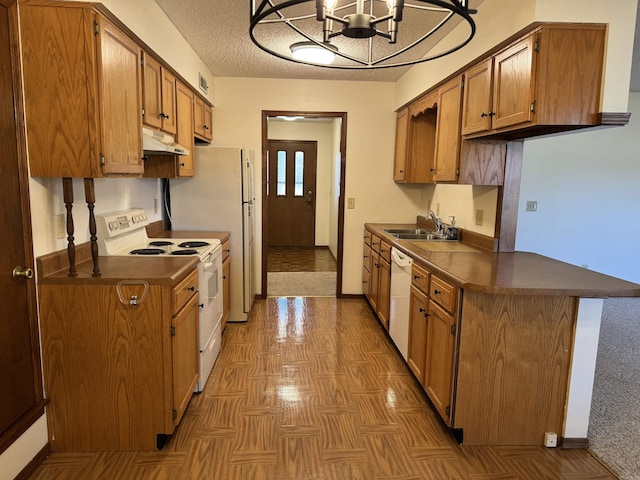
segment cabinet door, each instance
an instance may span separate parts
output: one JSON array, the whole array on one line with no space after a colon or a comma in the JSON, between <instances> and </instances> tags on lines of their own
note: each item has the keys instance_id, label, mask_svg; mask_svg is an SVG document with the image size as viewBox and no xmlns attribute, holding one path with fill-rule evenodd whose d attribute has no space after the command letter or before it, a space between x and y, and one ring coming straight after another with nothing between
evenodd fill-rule
<instances>
[{"instance_id":1,"label":"cabinet door","mask_svg":"<svg viewBox=\"0 0 640 480\"><path fill-rule=\"evenodd\" d=\"M535 64L533 60L535 35L533 34L494 56L493 68L494 85L493 89L492 128L495 129L532 121L534 108L532 104L534 97Z\"/></svg>"},{"instance_id":2,"label":"cabinet door","mask_svg":"<svg viewBox=\"0 0 640 480\"><path fill-rule=\"evenodd\" d=\"M458 180L461 138L462 84L462 77L459 76L442 86L439 90L435 161L435 170L433 178L435 182L454 182Z\"/></svg>"},{"instance_id":3,"label":"cabinet door","mask_svg":"<svg viewBox=\"0 0 640 480\"><path fill-rule=\"evenodd\" d=\"M429 307L429 319L426 337L426 345L425 380L424 385L426 392L443 419L448 422L450 417L453 365L453 349L455 334L454 317L431 301Z\"/></svg>"},{"instance_id":4,"label":"cabinet door","mask_svg":"<svg viewBox=\"0 0 640 480\"><path fill-rule=\"evenodd\" d=\"M417 379L424 385L425 377L426 349L427 332L429 316L428 309L428 299L424 293L412 286L410 292L409 340L407 362Z\"/></svg>"},{"instance_id":5,"label":"cabinet door","mask_svg":"<svg viewBox=\"0 0 640 480\"><path fill-rule=\"evenodd\" d=\"M371 254L371 247L367 243L363 243L363 257L362 280L363 293L368 299L370 295Z\"/></svg>"},{"instance_id":6,"label":"cabinet door","mask_svg":"<svg viewBox=\"0 0 640 480\"><path fill-rule=\"evenodd\" d=\"M162 98L161 94L162 82L162 71L160 63L150 56L143 52L143 65L142 69L143 89L143 124L155 129L162 129L162 119L161 115L162 109Z\"/></svg>"},{"instance_id":7,"label":"cabinet door","mask_svg":"<svg viewBox=\"0 0 640 480\"><path fill-rule=\"evenodd\" d=\"M194 164L193 160L194 150L194 99L193 92L178 80L176 83L177 109L177 131L176 138L177 142L190 150L190 155L183 155L178 157L177 176L194 176Z\"/></svg>"},{"instance_id":8,"label":"cabinet door","mask_svg":"<svg viewBox=\"0 0 640 480\"><path fill-rule=\"evenodd\" d=\"M176 98L176 77L169 71L164 66L161 70L162 77L161 102L162 108L160 114L162 118L162 130L170 134L175 135L177 131Z\"/></svg>"},{"instance_id":9,"label":"cabinet door","mask_svg":"<svg viewBox=\"0 0 640 480\"><path fill-rule=\"evenodd\" d=\"M98 79L100 91L99 104L101 135L101 159L103 174L143 174L142 145L142 84L140 76L140 49L136 43L105 18L96 16L99 27L98 44Z\"/></svg>"},{"instance_id":10,"label":"cabinet door","mask_svg":"<svg viewBox=\"0 0 640 480\"><path fill-rule=\"evenodd\" d=\"M380 257L378 273L378 285L377 308L378 317L383 325L388 331L389 327L390 299L391 268L389 263Z\"/></svg>"},{"instance_id":11,"label":"cabinet door","mask_svg":"<svg viewBox=\"0 0 640 480\"><path fill-rule=\"evenodd\" d=\"M172 323L173 393L174 424L178 425L187 407L197 382L199 373L198 320L199 312L197 292L179 313L173 318Z\"/></svg>"},{"instance_id":12,"label":"cabinet door","mask_svg":"<svg viewBox=\"0 0 640 480\"><path fill-rule=\"evenodd\" d=\"M75 177L84 178L101 176L101 169L99 163L99 138L97 116L97 84L95 72L95 53L94 14L89 8L66 8L50 5L40 5L24 3L20 5L20 22L24 94L30 175L38 177Z\"/></svg>"},{"instance_id":13,"label":"cabinet door","mask_svg":"<svg viewBox=\"0 0 640 480\"><path fill-rule=\"evenodd\" d=\"M493 59L491 57L466 71L464 75L464 88L462 122L462 134L465 135L485 131L491 129L492 91Z\"/></svg>"},{"instance_id":14,"label":"cabinet door","mask_svg":"<svg viewBox=\"0 0 640 480\"><path fill-rule=\"evenodd\" d=\"M406 108L401 110L397 113L396 122L395 152L394 157L394 170L393 179L397 182L405 182L407 178L407 155L408 133L408 109Z\"/></svg>"},{"instance_id":15,"label":"cabinet door","mask_svg":"<svg viewBox=\"0 0 640 480\"><path fill-rule=\"evenodd\" d=\"M418 100L409 106L409 135L407 183L432 183L435 170L435 151L438 110L438 92L433 92Z\"/></svg>"},{"instance_id":16,"label":"cabinet door","mask_svg":"<svg viewBox=\"0 0 640 480\"><path fill-rule=\"evenodd\" d=\"M206 104L205 103L204 110L204 127L205 133L204 135L206 140L210 142L213 138L212 123L212 107Z\"/></svg>"},{"instance_id":17,"label":"cabinet door","mask_svg":"<svg viewBox=\"0 0 640 480\"><path fill-rule=\"evenodd\" d=\"M201 98L194 94L193 106L194 105L193 115L194 123L194 134L199 137L205 138L205 106L204 102Z\"/></svg>"},{"instance_id":18,"label":"cabinet door","mask_svg":"<svg viewBox=\"0 0 640 480\"><path fill-rule=\"evenodd\" d=\"M372 263L370 279L370 290L369 301L373 309L377 312L378 308L378 285L379 273L380 255L376 252L372 250L371 255L372 259Z\"/></svg>"}]
</instances>

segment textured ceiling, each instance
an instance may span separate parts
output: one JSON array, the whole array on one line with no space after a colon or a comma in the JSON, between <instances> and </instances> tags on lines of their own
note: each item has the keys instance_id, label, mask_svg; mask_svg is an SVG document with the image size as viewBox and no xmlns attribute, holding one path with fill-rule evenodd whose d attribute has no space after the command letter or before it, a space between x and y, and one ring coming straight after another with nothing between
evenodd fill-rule
<instances>
[{"instance_id":1,"label":"textured ceiling","mask_svg":"<svg viewBox=\"0 0 640 480\"><path fill-rule=\"evenodd\" d=\"M370 71L354 70L337 70L298 64L277 58L262 51L252 43L249 37L249 0L155 0L212 72L217 76L226 77L244 77L381 81L396 81L409 67L388 68ZM640 14L636 19L636 29L630 88L631 91L640 92ZM470 7L477 8L483 0L471 0ZM447 33L444 29L438 38Z\"/></svg>"},{"instance_id":2,"label":"textured ceiling","mask_svg":"<svg viewBox=\"0 0 640 480\"><path fill-rule=\"evenodd\" d=\"M250 0L155 0L216 77L229 77L288 78L303 79L358 80L371 81L395 81L410 67L400 67L380 69L372 71L354 70L339 70L299 64L277 58L264 52L252 43L249 36ZM455 26L450 22L446 27L438 31L430 41L432 46ZM399 34L407 33L410 26L410 20L406 19L400 25ZM470 8L476 8L484 0L470 0ZM281 33L273 36L274 41L281 41ZM310 7L315 8L315 2L309 2Z\"/></svg>"}]
</instances>

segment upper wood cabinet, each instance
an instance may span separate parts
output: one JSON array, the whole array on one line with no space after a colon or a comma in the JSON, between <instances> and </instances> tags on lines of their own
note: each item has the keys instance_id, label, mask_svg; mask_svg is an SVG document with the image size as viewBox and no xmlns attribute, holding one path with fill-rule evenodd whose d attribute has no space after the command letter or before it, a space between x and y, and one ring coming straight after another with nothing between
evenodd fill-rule
<instances>
[{"instance_id":1,"label":"upper wood cabinet","mask_svg":"<svg viewBox=\"0 0 640 480\"><path fill-rule=\"evenodd\" d=\"M457 182L459 173L461 112L462 108L462 77L458 76L442 86L438 92L438 111L435 152L435 169L433 173L433 180L437 182Z\"/></svg>"},{"instance_id":2,"label":"upper wood cabinet","mask_svg":"<svg viewBox=\"0 0 640 480\"><path fill-rule=\"evenodd\" d=\"M412 103L406 108L398 112L396 122L396 141L394 167L394 181L402 183L456 182L458 177L460 142L460 124L462 85L462 78L458 76L438 89L430 92Z\"/></svg>"},{"instance_id":3,"label":"upper wood cabinet","mask_svg":"<svg viewBox=\"0 0 640 480\"><path fill-rule=\"evenodd\" d=\"M394 156L394 170L393 179L397 182L407 182L407 164L408 160L407 155L408 151L407 147L408 139L408 108L403 108L397 112L396 121L395 153Z\"/></svg>"},{"instance_id":4,"label":"upper wood cabinet","mask_svg":"<svg viewBox=\"0 0 640 480\"><path fill-rule=\"evenodd\" d=\"M92 178L113 175L139 175L143 172L142 155L142 94L140 74L140 50L137 44L112 23L85 3L79 4L47 3L25 0L20 6L24 92L30 169L31 176Z\"/></svg>"},{"instance_id":5,"label":"upper wood cabinet","mask_svg":"<svg viewBox=\"0 0 640 480\"><path fill-rule=\"evenodd\" d=\"M191 154L177 157L177 168L176 173L178 177L185 176L193 176L195 171L194 168L194 125L193 121L194 115L194 95L191 89L178 80L176 89L177 101L177 114L178 118L176 139L177 143L189 149Z\"/></svg>"},{"instance_id":6,"label":"upper wood cabinet","mask_svg":"<svg viewBox=\"0 0 640 480\"><path fill-rule=\"evenodd\" d=\"M197 139L207 142L212 140L212 108L202 100L198 95L194 95L194 134Z\"/></svg>"},{"instance_id":7,"label":"upper wood cabinet","mask_svg":"<svg viewBox=\"0 0 640 480\"><path fill-rule=\"evenodd\" d=\"M537 27L532 33L510 44L489 58L470 68L464 74L465 84L462 120L462 134L469 137L474 136L498 135L508 131L508 138L522 138L538 134L549 133L597 124L604 53L605 27L601 25L550 24Z\"/></svg>"},{"instance_id":8,"label":"upper wood cabinet","mask_svg":"<svg viewBox=\"0 0 640 480\"><path fill-rule=\"evenodd\" d=\"M142 68L143 86L143 123L150 128L161 130L169 134L175 135L177 130L176 125L176 77L149 54L143 52Z\"/></svg>"}]
</instances>

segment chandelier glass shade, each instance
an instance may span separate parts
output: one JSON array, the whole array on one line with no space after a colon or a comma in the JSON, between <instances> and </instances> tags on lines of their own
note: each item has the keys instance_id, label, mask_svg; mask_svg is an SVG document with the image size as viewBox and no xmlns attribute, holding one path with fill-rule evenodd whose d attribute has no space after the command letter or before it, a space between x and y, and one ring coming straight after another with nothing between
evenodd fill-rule
<instances>
[{"instance_id":1,"label":"chandelier glass shade","mask_svg":"<svg viewBox=\"0 0 640 480\"><path fill-rule=\"evenodd\" d=\"M468 0L249 0L251 5L250 36L253 42L264 51L279 58L305 64L342 69L371 69L407 66L435 59L455 52L470 42L475 33L475 24L471 15L477 12L469 8ZM440 41L446 32L460 23L465 25L465 34L457 39L453 45L450 41ZM300 56L302 50L319 50L327 57L320 61ZM327 63L332 58L334 63Z\"/></svg>"}]
</instances>

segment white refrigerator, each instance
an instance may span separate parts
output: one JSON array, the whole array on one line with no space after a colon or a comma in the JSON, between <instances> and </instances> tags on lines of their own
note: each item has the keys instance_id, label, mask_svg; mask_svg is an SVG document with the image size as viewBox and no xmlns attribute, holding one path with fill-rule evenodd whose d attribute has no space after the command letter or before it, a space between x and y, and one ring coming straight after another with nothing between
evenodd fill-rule
<instances>
[{"instance_id":1,"label":"white refrigerator","mask_svg":"<svg viewBox=\"0 0 640 480\"><path fill-rule=\"evenodd\" d=\"M231 268L230 277L230 322L241 322L246 321L255 297L254 280L254 257L253 248L255 224L253 211L255 198L254 196L253 151L237 147L224 147L200 146L194 148L195 177L171 180L169 197L171 221L173 230L217 231L229 231L231 235L230 256Z\"/></svg>"}]
</instances>

